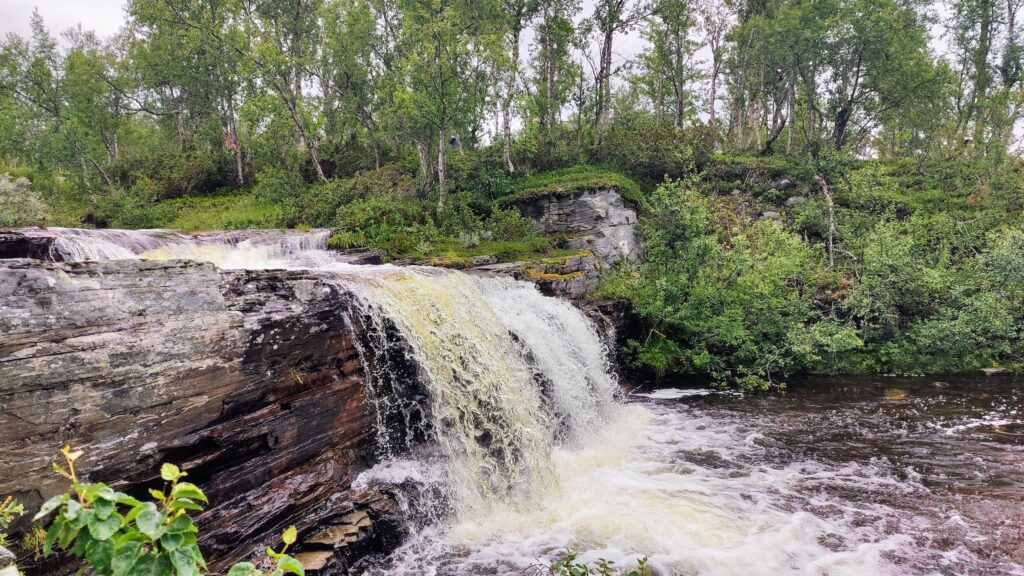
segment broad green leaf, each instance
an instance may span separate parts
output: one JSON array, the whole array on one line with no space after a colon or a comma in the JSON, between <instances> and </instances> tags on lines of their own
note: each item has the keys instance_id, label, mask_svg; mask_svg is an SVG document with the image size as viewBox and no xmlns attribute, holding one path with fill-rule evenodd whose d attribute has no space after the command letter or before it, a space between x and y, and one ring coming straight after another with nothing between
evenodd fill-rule
<instances>
[{"instance_id":1,"label":"broad green leaf","mask_svg":"<svg viewBox=\"0 0 1024 576\"><path fill-rule=\"evenodd\" d=\"M173 510L187 510L202 511L203 507L192 500L188 498L178 498L173 501L169 507Z\"/></svg>"},{"instance_id":2,"label":"broad green leaf","mask_svg":"<svg viewBox=\"0 0 1024 576\"><path fill-rule=\"evenodd\" d=\"M184 542L184 537L182 534L170 533L166 533L161 536L160 541L162 547L167 550L171 551L177 549Z\"/></svg>"},{"instance_id":3,"label":"broad green leaf","mask_svg":"<svg viewBox=\"0 0 1024 576\"><path fill-rule=\"evenodd\" d=\"M181 477L181 472L177 465L169 463L164 463L161 467L161 477L166 481L173 482Z\"/></svg>"},{"instance_id":4,"label":"broad green leaf","mask_svg":"<svg viewBox=\"0 0 1024 576\"><path fill-rule=\"evenodd\" d=\"M304 569L301 563L293 557L287 555L283 555L278 560L278 567L287 573L295 574L299 576L304 576Z\"/></svg>"},{"instance_id":5,"label":"broad green leaf","mask_svg":"<svg viewBox=\"0 0 1024 576\"><path fill-rule=\"evenodd\" d=\"M98 513L90 515L87 525L91 536L97 540L103 541L112 537L121 527L122 517L116 514L111 515L106 518L101 518Z\"/></svg>"},{"instance_id":6,"label":"broad green leaf","mask_svg":"<svg viewBox=\"0 0 1024 576\"><path fill-rule=\"evenodd\" d=\"M154 540L159 539L164 532L164 515L156 510L147 509L138 513L136 519L136 524L141 532Z\"/></svg>"},{"instance_id":7,"label":"broad green leaf","mask_svg":"<svg viewBox=\"0 0 1024 576\"><path fill-rule=\"evenodd\" d=\"M187 482L176 484L172 491L172 496L176 498L187 498L204 502L208 502L208 500L204 493L195 485Z\"/></svg>"},{"instance_id":8,"label":"broad green leaf","mask_svg":"<svg viewBox=\"0 0 1024 576\"><path fill-rule=\"evenodd\" d=\"M262 576L261 572L251 563L247 562L243 562L238 564L233 565L228 572L226 576Z\"/></svg>"},{"instance_id":9,"label":"broad green leaf","mask_svg":"<svg viewBox=\"0 0 1024 576\"><path fill-rule=\"evenodd\" d=\"M284 532L282 536L282 540L286 545L290 545L294 544L297 538L297 530L294 525L287 528Z\"/></svg>"},{"instance_id":10,"label":"broad green leaf","mask_svg":"<svg viewBox=\"0 0 1024 576\"><path fill-rule=\"evenodd\" d=\"M142 547L142 543L135 541L126 541L117 545L112 556L111 565L114 576L125 576L129 574L132 567L141 555Z\"/></svg>"},{"instance_id":11,"label":"broad green leaf","mask_svg":"<svg viewBox=\"0 0 1024 576\"><path fill-rule=\"evenodd\" d=\"M70 499L70 495L66 493L48 499L42 506L37 514L33 518L34 522L42 519Z\"/></svg>"},{"instance_id":12,"label":"broad green leaf","mask_svg":"<svg viewBox=\"0 0 1024 576\"><path fill-rule=\"evenodd\" d=\"M122 493L117 493L116 503L127 506L134 507L140 505L142 501L140 501L135 498Z\"/></svg>"},{"instance_id":13,"label":"broad green leaf","mask_svg":"<svg viewBox=\"0 0 1024 576\"><path fill-rule=\"evenodd\" d=\"M170 552L170 560L178 576L197 576L199 573L196 567L195 561L190 554L181 550L174 550Z\"/></svg>"},{"instance_id":14,"label":"broad green leaf","mask_svg":"<svg viewBox=\"0 0 1024 576\"><path fill-rule=\"evenodd\" d=\"M66 519L71 520L77 519L83 510L81 503L76 500L71 499L67 501L67 505L64 510L63 515Z\"/></svg>"},{"instance_id":15,"label":"broad green leaf","mask_svg":"<svg viewBox=\"0 0 1024 576\"><path fill-rule=\"evenodd\" d=\"M113 552L113 546L111 542L107 541L91 540L86 547L85 554L85 558L91 566L99 568L104 567L108 567L111 563Z\"/></svg>"},{"instance_id":16,"label":"broad green leaf","mask_svg":"<svg viewBox=\"0 0 1024 576\"><path fill-rule=\"evenodd\" d=\"M142 502L137 505L128 512L125 517L128 522L134 521L137 516L142 512L146 510L151 510L156 511L157 509L156 505L151 502Z\"/></svg>"},{"instance_id":17,"label":"broad green leaf","mask_svg":"<svg viewBox=\"0 0 1024 576\"><path fill-rule=\"evenodd\" d=\"M177 516L167 525L166 530L173 533L197 532L197 530L192 520L189 516L183 514L178 516Z\"/></svg>"},{"instance_id":18,"label":"broad green leaf","mask_svg":"<svg viewBox=\"0 0 1024 576\"><path fill-rule=\"evenodd\" d=\"M148 491L151 497L157 500L161 501L166 497L162 491L150 488Z\"/></svg>"},{"instance_id":19,"label":"broad green leaf","mask_svg":"<svg viewBox=\"0 0 1024 576\"><path fill-rule=\"evenodd\" d=\"M115 507L115 503L113 501L102 499L96 501L94 506L96 515L99 519L104 520L108 518L114 511Z\"/></svg>"}]
</instances>

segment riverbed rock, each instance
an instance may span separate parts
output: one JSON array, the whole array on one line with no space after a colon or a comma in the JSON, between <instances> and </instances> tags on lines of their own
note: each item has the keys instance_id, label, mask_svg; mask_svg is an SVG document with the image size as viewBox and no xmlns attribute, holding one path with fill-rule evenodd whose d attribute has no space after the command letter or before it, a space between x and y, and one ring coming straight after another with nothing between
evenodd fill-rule
<instances>
[{"instance_id":1,"label":"riverbed rock","mask_svg":"<svg viewBox=\"0 0 1024 576\"><path fill-rule=\"evenodd\" d=\"M999 376L1012 375L1013 371L1007 368L1001 367L990 367L988 368L982 368L981 371L985 376Z\"/></svg>"},{"instance_id":2,"label":"riverbed rock","mask_svg":"<svg viewBox=\"0 0 1024 576\"><path fill-rule=\"evenodd\" d=\"M200 544L214 570L277 541L281 529L293 523L306 533L340 515L369 510L372 498L357 499L349 490L353 477L371 463L375 440L362 367L356 344L359 322L345 322L353 301L351 295L311 273L299 271L222 271L211 265L187 261L123 261L63 263L0 259L0 497L14 495L32 510L44 500L67 489L67 482L49 468L61 446L69 443L86 453L78 463L87 480L104 482L129 493L144 497L146 488L161 486L158 473L161 462L179 463L210 498L211 506L196 519L201 529ZM61 574L61 566L31 570L26 574Z\"/></svg>"},{"instance_id":3,"label":"riverbed rock","mask_svg":"<svg viewBox=\"0 0 1024 576\"><path fill-rule=\"evenodd\" d=\"M587 250L594 254L603 267L609 267L623 261L631 263L637 262L641 256L641 248L635 229L637 219L635 210L628 206L615 188L606 187L567 194L555 193L516 199L511 202L526 217L531 218L540 233L566 236L566 246L575 250Z\"/></svg>"}]
</instances>

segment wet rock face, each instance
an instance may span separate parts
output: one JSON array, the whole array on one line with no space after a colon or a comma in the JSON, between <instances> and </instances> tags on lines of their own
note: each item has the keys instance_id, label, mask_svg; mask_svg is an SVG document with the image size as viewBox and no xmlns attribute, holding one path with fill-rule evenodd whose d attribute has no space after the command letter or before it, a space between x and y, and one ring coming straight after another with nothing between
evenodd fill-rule
<instances>
[{"instance_id":1,"label":"wet rock face","mask_svg":"<svg viewBox=\"0 0 1024 576\"><path fill-rule=\"evenodd\" d=\"M533 220L541 232L547 234L563 234L568 238L567 246L573 249L591 251L605 267L610 266L624 260L631 263L639 260L641 253L640 244L635 232L636 212L625 204L618 192L610 188L603 188L569 196L554 195L524 199L516 204L523 215Z\"/></svg>"},{"instance_id":2,"label":"wet rock face","mask_svg":"<svg viewBox=\"0 0 1024 576\"><path fill-rule=\"evenodd\" d=\"M61 446L70 443L86 452L80 463L89 481L102 481L140 497L148 487L161 485L157 471L161 462L180 463L209 496L212 504L198 519L202 547L215 570L275 540L286 525L295 523L307 534L341 516L371 509L348 491L354 476L371 462L375 436L354 330L345 320L352 297L311 274L297 271L220 271L211 265L182 261L126 261L46 264L37 260L1 260L0 265L0 496L14 494L30 509L68 487L49 467ZM61 573L54 567L31 569L27 573Z\"/></svg>"}]
</instances>

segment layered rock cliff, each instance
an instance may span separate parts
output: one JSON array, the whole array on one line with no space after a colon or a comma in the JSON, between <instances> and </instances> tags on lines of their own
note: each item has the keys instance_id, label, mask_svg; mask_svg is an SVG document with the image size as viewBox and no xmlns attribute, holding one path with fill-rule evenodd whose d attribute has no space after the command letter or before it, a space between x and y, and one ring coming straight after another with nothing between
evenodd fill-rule
<instances>
[{"instance_id":1,"label":"layered rock cliff","mask_svg":"<svg viewBox=\"0 0 1024 576\"><path fill-rule=\"evenodd\" d=\"M321 564L343 570L349 551L364 552L395 529L386 516L394 510L386 494L354 494L349 490L353 477L370 463L374 446L374 429L357 344L359 322L347 323L352 297L309 273L282 271L224 271L202 263L133 261L62 263L0 259L0 495L15 495L30 508L68 487L49 465L66 442L85 451L81 466L90 481L103 481L136 495L156 483L160 462L177 462L189 470L190 478L206 490L212 505L197 519L203 533L200 543L215 568L269 542L283 527L296 522L305 534L338 533L338 540L319 547ZM60 573L56 566L30 567L27 573Z\"/></svg>"}]
</instances>

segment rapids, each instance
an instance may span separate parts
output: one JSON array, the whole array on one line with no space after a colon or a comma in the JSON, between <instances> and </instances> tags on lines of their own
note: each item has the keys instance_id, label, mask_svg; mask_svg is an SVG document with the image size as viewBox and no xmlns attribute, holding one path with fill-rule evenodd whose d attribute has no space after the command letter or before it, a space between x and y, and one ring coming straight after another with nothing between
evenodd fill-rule
<instances>
[{"instance_id":1,"label":"rapids","mask_svg":"<svg viewBox=\"0 0 1024 576\"><path fill-rule=\"evenodd\" d=\"M190 237L170 231L91 231L61 230L53 249L66 260L136 258L205 260L225 268L286 268L312 270L359 298L359 314L347 320L367 328L362 348L379 429L381 462L356 479L356 487L382 481L407 490L404 502L415 533L392 555L366 559L361 570L378 575L547 574L545 566L566 549L578 550L584 563L607 559L625 568L646 557L654 573L666 575L1024 575L1024 401L1010 380L838 380L796 383L785 393L749 395L685 386L622 394L608 364L608 355L590 321L568 302L543 296L527 283L422 267L358 266L342 263L324 248L327 232Z\"/></svg>"}]
</instances>

